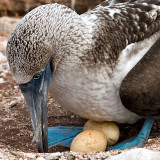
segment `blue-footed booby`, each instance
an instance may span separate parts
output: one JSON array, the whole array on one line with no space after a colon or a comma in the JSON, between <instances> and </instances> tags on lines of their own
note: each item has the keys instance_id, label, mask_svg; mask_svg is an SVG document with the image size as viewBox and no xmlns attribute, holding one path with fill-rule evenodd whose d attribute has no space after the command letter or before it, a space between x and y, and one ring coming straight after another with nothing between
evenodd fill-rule
<instances>
[{"instance_id":1,"label":"blue-footed booby","mask_svg":"<svg viewBox=\"0 0 160 160\"><path fill-rule=\"evenodd\" d=\"M36 141L39 152L48 152L47 102L48 89L56 101L64 107L84 118L96 121L114 121L120 123L134 123L140 119L148 116L139 136L131 141L121 144L114 148L121 149L126 147L141 146L144 140L149 133L154 120L153 116L158 115L160 110L159 101L159 87L159 69L157 69L159 61L159 55L160 21L160 0L106 0L95 8L81 15L63 5L57 4L53 4L43 5L34 9L22 18L8 40L7 49L7 56L10 68L14 79L18 83L27 103L31 117L34 132L34 136L33 140ZM156 70L156 74L152 74L152 64ZM59 127L56 131L63 128ZM150 58L144 58L148 55ZM151 67L146 69L147 65ZM137 76L142 74L146 76ZM138 83L138 88L135 87Z\"/></svg>"}]
</instances>

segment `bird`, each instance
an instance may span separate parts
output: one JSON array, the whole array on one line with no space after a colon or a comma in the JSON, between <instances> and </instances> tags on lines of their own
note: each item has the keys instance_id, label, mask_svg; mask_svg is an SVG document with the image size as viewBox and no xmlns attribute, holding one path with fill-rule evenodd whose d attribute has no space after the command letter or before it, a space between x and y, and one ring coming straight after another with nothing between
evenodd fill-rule
<instances>
[{"instance_id":1,"label":"bird","mask_svg":"<svg viewBox=\"0 0 160 160\"><path fill-rule=\"evenodd\" d=\"M82 128L60 126L48 128L47 115L47 97L49 92L54 99L62 106L83 118L101 122L106 121L114 121L118 123L134 123L140 119L145 118L144 124L138 136L133 139L128 140L108 149L121 149L136 146L142 146L148 136L154 121L155 117L159 115L160 106L158 105L159 99L159 72L158 67L160 28L160 0L106 0L91 10L85 13L80 15L68 7L56 3L39 6L25 15L17 25L8 40L6 53L11 72L15 81L19 86L25 98L30 114L34 133L33 142L36 142L37 146L39 152L48 152L48 146L62 142L56 142L56 136L60 135L66 137L74 130L77 134ZM69 142L64 137L64 145L69 145ZM151 69L153 64L154 70Z\"/></svg>"}]
</instances>

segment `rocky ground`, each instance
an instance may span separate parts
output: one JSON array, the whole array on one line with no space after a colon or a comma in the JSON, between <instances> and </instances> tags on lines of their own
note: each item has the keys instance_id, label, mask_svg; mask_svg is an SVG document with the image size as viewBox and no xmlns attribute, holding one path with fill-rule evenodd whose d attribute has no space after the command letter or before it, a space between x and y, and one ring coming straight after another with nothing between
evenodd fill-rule
<instances>
[{"instance_id":1,"label":"rocky ground","mask_svg":"<svg viewBox=\"0 0 160 160\"><path fill-rule=\"evenodd\" d=\"M146 150L135 150L131 153L132 152L120 151L115 151L103 152L88 154L82 154L71 152L69 152L69 148L58 146L49 148L49 154L38 154L35 145L31 143L33 135L32 132L32 128L29 114L23 97L17 85L12 78L8 65L5 54L6 54L6 46L8 37L14 27L19 20L15 18L1 17L0 20L0 123L0 159L89 159L93 160L97 159L114 158L110 155L117 155L122 157L116 159L124 159L124 157L131 156L131 160L140 154L146 160L150 156L145 157L142 153L151 153L148 155L154 155L160 158L159 152L153 152ZM68 111L64 109L49 96L48 101L48 120L49 126L65 125L68 126L74 125L77 126L83 126L86 120L74 115ZM144 146L144 148L154 151L160 151L160 119L157 118L152 129L149 139ZM143 119L135 124L132 125L124 124L119 125L121 134L119 141L120 142L125 139L130 138L136 135L140 129L143 123ZM155 157L151 157L151 159L156 159Z\"/></svg>"}]
</instances>

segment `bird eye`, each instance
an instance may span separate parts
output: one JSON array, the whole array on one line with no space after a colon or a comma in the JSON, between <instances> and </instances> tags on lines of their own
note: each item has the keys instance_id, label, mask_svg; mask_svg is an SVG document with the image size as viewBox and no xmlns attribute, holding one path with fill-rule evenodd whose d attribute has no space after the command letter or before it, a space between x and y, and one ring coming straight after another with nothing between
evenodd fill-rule
<instances>
[{"instance_id":1,"label":"bird eye","mask_svg":"<svg viewBox=\"0 0 160 160\"><path fill-rule=\"evenodd\" d=\"M36 74L34 77L34 80L36 80L40 78L42 76L40 74Z\"/></svg>"}]
</instances>

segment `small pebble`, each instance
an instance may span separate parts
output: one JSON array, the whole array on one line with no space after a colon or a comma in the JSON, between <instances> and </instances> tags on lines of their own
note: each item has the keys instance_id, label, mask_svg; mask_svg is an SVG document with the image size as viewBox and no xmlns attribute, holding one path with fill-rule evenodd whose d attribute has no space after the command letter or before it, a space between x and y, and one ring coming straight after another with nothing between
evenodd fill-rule
<instances>
[{"instance_id":1,"label":"small pebble","mask_svg":"<svg viewBox=\"0 0 160 160\"><path fill-rule=\"evenodd\" d=\"M62 155L60 152L55 152L57 153L52 153L46 156L45 159L48 160L56 159Z\"/></svg>"},{"instance_id":2,"label":"small pebble","mask_svg":"<svg viewBox=\"0 0 160 160\"><path fill-rule=\"evenodd\" d=\"M36 156L31 153L27 153L26 157L29 158L34 159L32 158L36 158L34 157Z\"/></svg>"},{"instance_id":3,"label":"small pebble","mask_svg":"<svg viewBox=\"0 0 160 160\"><path fill-rule=\"evenodd\" d=\"M46 160L46 159L42 157L38 157L38 158L35 159L37 160Z\"/></svg>"}]
</instances>

